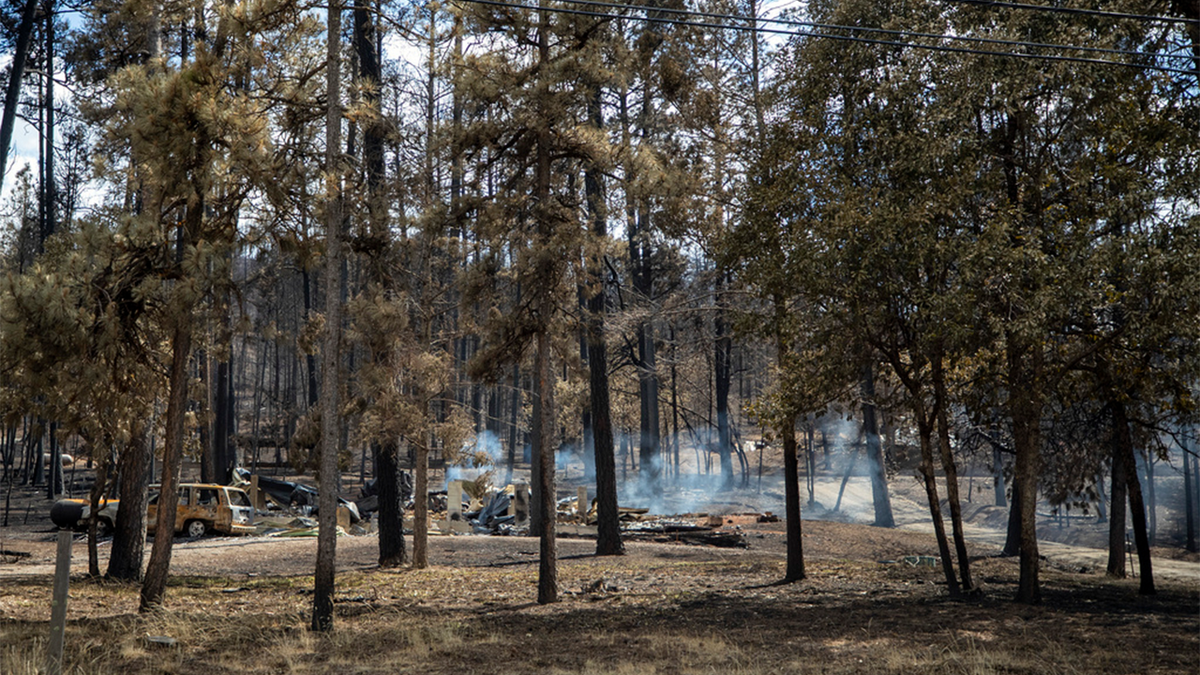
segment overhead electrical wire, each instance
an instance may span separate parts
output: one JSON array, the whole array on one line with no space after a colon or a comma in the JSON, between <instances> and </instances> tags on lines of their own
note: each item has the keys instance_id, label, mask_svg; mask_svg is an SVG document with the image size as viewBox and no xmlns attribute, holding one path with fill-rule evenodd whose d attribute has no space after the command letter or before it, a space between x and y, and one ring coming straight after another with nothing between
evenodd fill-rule
<instances>
[{"instance_id":1,"label":"overhead electrical wire","mask_svg":"<svg viewBox=\"0 0 1200 675\"><path fill-rule=\"evenodd\" d=\"M992 0L944 0L942 1L983 6L1042 12L1094 16L1109 18L1159 22L1168 23L1198 23L1195 19L1157 15L1138 14L1081 8L1063 7Z\"/></svg>"},{"instance_id":2,"label":"overhead electrical wire","mask_svg":"<svg viewBox=\"0 0 1200 675\"><path fill-rule=\"evenodd\" d=\"M961 36L864 26L854 26L776 17L751 17L743 15L683 9L659 8L633 3L617 3L600 0L568 0L575 5L583 5L613 9L631 9L649 12L659 12L687 16L747 22L760 22L825 30L849 31L909 37L936 39L947 39L962 42L1048 49L1056 49L1127 56L1150 56L1143 52L1128 50L1011 40L973 36Z\"/></svg>"},{"instance_id":3,"label":"overhead electrical wire","mask_svg":"<svg viewBox=\"0 0 1200 675\"><path fill-rule=\"evenodd\" d=\"M905 47L933 51L1049 61L1083 63L1134 68L1183 75L1195 75L1196 70L1095 58L1055 54L1041 54L975 49L971 48L835 34L805 30L793 30L760 26L725 24L651 16L650 12L663 12L668 10L637 5L613 5L614 7L647 12L639 20L654 23L802 37L808 37L887 46ZM565 7L540 7L503 0L460 0L465 3L530 11L539 11L616 20L632 18L625 15ZM1123 54L1148 58L1191 58L1181 55L1167 55L1138 52L1119 52ZM966 36L936 35L935 39L960 40ZM1012 42L1012 46L1037 47L1038 43ZM843 26L838 29L863 32L863 27ZM593 0L578 0L572 4L591 4ZM1062 49L1079 49L1069 45L1053 45ZM749 17L738 17L742 21L750 22Z\"/></svg>"}]
</instances>

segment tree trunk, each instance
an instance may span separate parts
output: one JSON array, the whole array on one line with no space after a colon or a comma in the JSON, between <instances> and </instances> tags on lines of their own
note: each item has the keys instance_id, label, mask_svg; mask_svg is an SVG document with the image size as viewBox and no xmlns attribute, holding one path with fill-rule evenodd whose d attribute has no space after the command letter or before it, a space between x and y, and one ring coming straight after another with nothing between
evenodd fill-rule
<instances>
[{"instance_id":1,"label":"tree trunk","mask_svg":"<svg viewBox=\"0 0 1200 675\"><path fill-rule=\"evenodd\" d=\"M146 536L146 516L151 456L148 435L149 426L139 422L131 430L130 440L119 460L119 502L121 507L117 514L110 557L106 574L106 578L129 581L140 581L142 577L142 566Z\"/></svg>"},{"instance_id":2,"label":"tree trunk","mask_svg":"<svg viewBox=\"0 0 1200 675\"><path fill-rule=\"evenodd\" d=\"M946 535L934 471L933 434L932 422L919 405L914 411L917 418L918 429L922 460L921 469L935 535L942 563L943 572L946 579L949 593L952 597L958 597L961 592L958 580L954 568L949 545Z\"/></svg>"},{"instance_id":3,"label":"tree trunk","mask_svg":"<svg viewBox=\"0 0 1200 675\"><path fill-rule=\"evenodd\" d=\"M1008 506L1007 502L1006 487L1004 476L1003 459L999 448L993 445L993 476L994 502L996 506L1003 508Z\"/></svg>"},{"instance_id":4,"label":"tree trunk","mask_svg":"<svg viewBox=\"0 0 1200 675\"><path fill-rule=\"evenodd\" d=\"M720 462L722 489L730 489L733 484L732 445L729 412L729 395L731 379L731 359L732 341L727 327L723 309L723 279L718 279L717 284L717 305L714 320L715 348L714 361L714 379L718 440L718 451Z\"/></svg>"},{"instance_id":5,"label":"tree trunk","mask_svg":"<svg viewBox=\"0 0 1200 675\"><path fill-rule=\"evenodd\" d=\"M512 372L510 394L511 398L507 454L506 475L505 484L511 484L513 480L513 473L516 460L516 452L519 438L518 427L519 414L521 407L521 388L520 367L519 363L514 363Z\"/></svg>"},{"instance_id":6,"label":"tree trunk","mask_svg":"<svg viewBox=\"0 0 1200 675\"><path fill-rule=\"evenodd\" d=\"M1021 548L1020 544L1021 522L1020 495L1015 486L1009 508L1006 532L1006 539L1005 544L1001 552L1001 556L1008 557L1019 556Z\"/></svg>"},{"instance_id":7,"label":"tree trunk","mask_svg":"<svg viewBox=\"0 0 1200 675\"><path fill-rule=\"evenodd\" d=\"M638 456L640 468L640 479L645 495L657 497L661 490L660 426L658 397L659 389L653 326L649 320L638 325L637 332L640 367L639 374L640 431ZM640 275L650 276L649 269L644 269ZM649 263L643 263L647 268Z\"/></svg>"},{"instance_id":8,"label":"tree trunk","mask_svg":"<svg viewBox=\"0 0 1200 675\"><path fill-rule=\"evenodd\" d=\"M1157 506L1155 472L1154 466L1157 458L1152 451L1146 451L1142 456L1144 462L1146 478L1145 495L1145 503L1148 520L1148 538L1151 546L1155 545L1157 529ZM54 439L54 429L52 425L51 438Z\"/></svg>"},{"instance_id":9,"label":"tree trunk","mask_svg":"<svg viewBox=\"0 0 1200 675\"><path fill-rule=\"evenodd\" d=\"M536 477L540 522L535 530L539 534L540 552L537 602L542 605L558 601L557 555L556 548L555 432L557 418L554 403L554 375L549 331L554 308L551 288L541 288L536 306L541 324L536 334L535 374L534 379L536 447L541 449L536 458L539 470ZM538 108L542 118L537 130L536 170L534 195L537 206L537 246L542 249L551 246L554 239L554 225L550 212L551 156L549 118L543 94L538 101ZM539 78L544 77L539 71L550 64L549 30L550 15L544 4L539 2L538 51ZM554 283L553 267L557 262L550 259L549 251L543 250L538 277L549 285Z\"/></svg>"},{"instance_id":10,"label":"tree trunk","mask_svg":"<svg viewBox=\"0 0 1200 675\"><path fill-rule=\"evenodd\" d=\"M1124 402L1115 394L1109 400L1117 452L1121 455L1125 471L1129 506L1139 563L1139 594L1152 595L1156 592L1154 583L1145 507L1138 475L1127 413Z\"/></svg>"},{"instance_id":11,"label":"tree trunk","mask_svg":"<svg viewBox=\"0 0 1200 675\"><path fill-rule=\"evenodd\" d=\"M620 555L625 552L620 533L613 432L608 374L608 362L605 329L606 302L604 273L601 248L607 237L604 198L603 172L589 163L585 176L585 189L593 245L597 247L588 261L591 296L587 300L586 338L588 355L590 402L597 509L597 555ZM595 130L603 129L601 90L598 85L592 85L588 101L588 122Z\"/></svg>"},{"instance_id":12,"label":"tree trunk","mask_svg":"<svg viewBox=\"0 0 1200 675\"><path fill-rule=\"evenodd\" d=\"M1195 501L1192 487L1194 478L1192 468L1192 463L1185 440L1182 449L1185 500L1186 542L1186 549L1190 552L1197 552L1197 546L1195 512Z\"/></svg>"},{"instance_id":13,"label":"tree trunk","mask_svg":"<svg viewBox=\"0 0 1200 675\"><path fill-rule=\"evenodd\" d=\"M1127 496L1128 492L1127 467L1124 454L1120 447L1115 426L1111 429L1112 465L1111 472L1108 556L1106 573L1109 578L1123 579L1127 576L1126 559ZM1112 420L1115 425L1115 416Z\"/></svg>"},{"instance_id":14,"label":"tree trunk","mask_svg":"<svg viewBox=\"0 0 1200 675\"><path fill-rule=\"evenodd\" d=\"M429 515L428 484L429 447L424 444L420 444L415 449L414 486L414 521L412 565L414 569L425 569L428 565L428 519Z\"/></svg>"},{"instance_id":15,"label":"tree trunk","mask_svg":"<svg viewBox=\"0 0 1200 675\"><path fill-rule=\"evenodd\" d=\"M335 579L338 451L340 410L339 399L339 371L342 312L339 284L342 259L341 187L338 155L341 145L340 68L341 1L335 0L329 4L327 18L326 145L325 149L326 189L325 332L322 352L321 431L319 488L319 522L318 547L314 577L314 590L311 629L315 631L328 631L333 629L333 599Z\"/></svg>"},{"instance_id":16,"label":"tree trunk","mask_svg":"<svg viewBox=\"0 0 1200 675\"><path fill-rule=\"evenodd\" d=\"M863 419L865 439L867 447L866 455L869 461L874 510L874 526L892 528L895 524L888 489L884 456L878 428L877 413L874 401L876 392L873 368L869 365L864 368L861 383L863 398Z\"/></svg>"},{"instance_id":17,"label":"tree trunk","mask_svg":"<svg viewBox=\"0 0 1200 675\"><path fill-rule=\"evenodd\" d=\"M949 403L941 354L934 356L932 372L934 385L938 442L945 476L948 501L951 514L952 528L963 591L971 591L973 587L969 566L969 557L967 552L964 533L956 463L952 451L947 410Z\"/></svg>"},{"instance_id":18,"label":"tree trunk","mask_svg":"<svg viewBox=\"0 0 1200 675\"><path fill-rule=\"evenodd\" d=\"M33 31L38 0L26 0L18 27L14 54L11 62L10 75L6 90L6 96L3 117L0 121L0 189L3 184L3 177L6 172L9 148L12 144L12 138L17 109L20 102L20 91Z\"/></svg>"},{"instance_id":19,"label":"tree trunk","mask_svg":"<svg viewBox=\"0 0 1200 675\"><path fill-rule=\"evenodd\" d=\"M795 433L795 418L788 415L779 428L783 445L785 494L785 511L787 550L785 581L790 582L806 579L803 551L797 444Z\"/></svg>"},{"instance_id":20,"label":"tree trunk","mask_svg":"<svg viewBox=\"0 0 1200 675\"><path fill-rule=\"evenodd\" d=\"M234 459L230 442L232 434L232 398L231 365L227 356L218 361L215 387L213 425L213 482L225 485L230 483L233 477ZM224 315L220 320L224 325L221 330L223 340L228 340L227 326L228 316L227 306L223 302L221 310Z\"/></svg>"},{"instance_id":21,"label":"tree trunk","mask_svg":"<svg viewBox=\"0 0 1200 675\"><path fill-rule=\"evenodd\" d=\"M87 525L87 544L89 576L97 579L100 575L97 545L97 533L99 506L108 483L109 470L112 462L111 444L106 437L104 443L105 447L96 468L95 480L89 495L90 516Z\"/></svg>"},{"instance_id":22,"label":"tree trunk","mask_svg":"<svg viewBox=\"0 0 1200 675\"><path fill-rule=\"evenodd\" d=\"M1042 399L1038 391L1041 375L1041 359L1040 346L1024 351L1010 345L1009 360L1010 413L1012 422L1015 454L1014 487L1014 503L1019 495L1020 536L1020 574L1017 601L1029 604L1040 602L1039 557L1036 530L1036 508L1041 459L1040 455Z\"/></svg>"},{"instance_id":23,"label":"tree trunk","mask_svg":"<svg viewBox=\"0 0 1200 675\"><path fill-rule=\"evenodd\" d=\"M162 605L168 575L173 543L184 440L184 421L187 405L189 376L187 368L191 352L192 332L191 315L177 318L172 337L172 360L170 372L168 402L165 420L166 433L163 452L161 485L157 508L155 537L140 594L139 611L146 612Z\"/></svg>"},{"instance_id":24,"label":"tree trunk","mask_svg":"<svg viewBox=\"0 0 1200 675\"><path fill-rule=\"evenodd\" d=\"M378 513L378 541L379 555L378 560L380 567L400 567L406 562L406 552L403 531L404 512L401 491L401 474L398 443L394 440L385 440L377 446L375 474L379 504Z\"/></svg>"},{"instance_id":25,"label":"tree trunk","mask_svg":"<svg viewBox=\"0 0 1200 675\"><path fill-rule=\"evenodd\" d=\"M314 354L305 354L306 378L306 403L309 410L317 404L319 388L317 376L317 360ZM313 282L311 272L306 268L301 268L302 282L304 318L306 322L310 320L313 303Z\"/></svg>"},{"instance_id":26,"label":"tree trunk","mask_svg":"<svg viewBox=\"0 0 1200 675\"><path fill-rule=\"evenodd\" d=\"M537 390L535 396L540 402L538 432L541 437L540 470L540 510L542 514L542 522L538 530L540 549L538 588L538 604L546 604L556 602L558 598L556 543L556 517L555 460L553 447L554 427L553 369L551 363L549 337L544 330L537 337L536 371L535 382Z\"/></svg>"}]
</instances>

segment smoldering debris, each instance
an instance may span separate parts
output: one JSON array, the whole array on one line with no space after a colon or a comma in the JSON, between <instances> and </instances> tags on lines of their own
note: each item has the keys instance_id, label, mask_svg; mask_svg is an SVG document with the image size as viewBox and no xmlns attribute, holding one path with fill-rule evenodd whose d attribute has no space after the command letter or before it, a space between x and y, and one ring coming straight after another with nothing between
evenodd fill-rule
<instances>
[{"instance_id":1,"label":"smoldering debris","mask_svg":"<svg viewBox=\"0 0 1200 675\"><path fill-rule=\"evenodd\" d=\"M661 543L678 543L713 546L724 548L749 548L749 543L739 527L729 530L718 529L685 521L669 519L657 519L631 524L622 528L622 535L631 539L647 539Z\"/></svg>"}]
</instances>

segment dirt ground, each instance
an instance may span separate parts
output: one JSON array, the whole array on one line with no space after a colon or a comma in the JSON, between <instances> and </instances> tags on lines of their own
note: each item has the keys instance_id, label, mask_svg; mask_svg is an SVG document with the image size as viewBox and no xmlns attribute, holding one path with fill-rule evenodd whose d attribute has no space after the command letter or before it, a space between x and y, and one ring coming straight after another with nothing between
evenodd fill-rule
<instances>
[{"instance_id":1,"label":"dirt ground","mask_svg":"<svg viewBox=\"0 0 1200 675\"><path fill-rule=\"evenodd\" d=\"M500 673L1200 673L1200 562L1177 554L1156 555L1157 596L1138 596L1136 579L1110 580L1103 576L1102 550L1045 543L1041 605L1015 605L1016 560L996 557L998 532L977 524L970 528L972 573L982 593L967 600L948 599L941 568L914 565L911 556L937 556L936 546L906 490L897 489L894 502L900 527L891 530L835 520L803 522L807 580L780 586L785 564L785 526L736 511L769 504L776 496L768 489L711 506L724 514L722 529L744 534L748 548L697 546L641 537L627 541L625 557L595 557L593 540L564 538L558 542L561 601L549 606L536 605L538 541L528 537L432 536L429 569L379 570L375 563L378 542L374 534L338 538L337 628L331 636L307 632L316 544L313 538L217 537L176 541L165 610L155 614L137 615L137 586L86 580L86 549L81 537L74 543L65 671L80 673ZM55 532L30 508L0 533L0 674L40 672L48 624ZM855 521L862 485L850 483L838 513L829 511L838 486L821 486L811 513ZM168 636L175 645L162 648L147 636ZM101 567L107 559L106 543L101 542Z\"/></svg>"}]
</instances>

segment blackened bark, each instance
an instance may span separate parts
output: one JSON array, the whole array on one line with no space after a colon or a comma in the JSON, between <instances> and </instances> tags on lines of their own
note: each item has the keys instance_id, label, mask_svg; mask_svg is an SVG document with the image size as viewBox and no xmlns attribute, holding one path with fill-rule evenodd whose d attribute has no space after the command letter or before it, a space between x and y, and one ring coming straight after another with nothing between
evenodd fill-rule
<instances>
[{"instance_id":1,"label":"blackened bark","mask_svg":"<svg viewBox=\"0 0 1200 675\"><path fill-rule=\"evenodd\" d=\"M956 462L954 458L951 445L947 410L949 403L941 354L933 358L932 376L934 384L938 442L946 483L948 503L951 512L952 530L963 590L968 592L973 588L963 526Z\"/></svg>"},{"instance_id":2,"label":"blackened bark","mask_svg":"<svg viewBox=\"0 0 1200 675\"><path fill-rule=\"evenodd\" d=\"M895 523L888 490L885 461L878 427L877 412L874 402L876 393L873 368L869 365L863 369L861 385L863 400L863 429L867 446L867 456L869 460L874 512L874 525L879 527L895 528Z\"/></svg>"},{"instance_id":3,"label":"blackened bark","mask_svg":"<svg viewBox=\"0 0 1200 675\"><path fill-rule=\"evenodd\" d=\"M1006 487L1004 478L1003 459L999 448L993 445L993 475L994 501L995 505L1002 508L1007 507Z\"/></svg>"},{"instance_id":4,"label":"blackened bark","mask_svg":"<svg viewBox=\"0 0 1200 675\"><path fill-rule=\"evenodd\" d=\"M732 367L731 361L732 341L723 310L723 278L717 281L717 305L714 320L714 381L716 412L718 431L718 451L720 462L722 488L727 489L733 487L732 444L729 411L729 397Z\"/></svg>"},{"instance_id":5,"label":"blackened bark","mask_svg":"<svg viewBox=\"0 0 1200 675\"><path fill-rule=\"evenodd\" d=\"M1192 462L1185 443L1182 449L1185 497L1186 549L1190 552L1197 552L1195 509L1195 503L1192 486L1193 482Z\"/></svg>"},{"instance_id":6,"label":"blackened bark","mask_svg":"<svg viewBox=\"0 0 1200 675\"><path fill-rule=\"evenodd\" d=\"M1008 515L1005 544L1001 552L1001 556L1008 557L1019 556L1020 550L1020 495L1014 487Z\"/></svg>"},{"instance_id":7,"label":"blackened bark","mask_svg":"<svg viewBox=\"0 0 1200 675\"><path fill-rule=\"evenodd\" d=\"M317 404L319 389L317 375L317 360L315 354L310 353L305 355L307 394L307 404L310 409ZM313 282L311 272L304 267L301 271L302 277L302 291L304 318L307 322L310 318L313 304L312 291Z\"/></svg>"},{"instance_id":8,"label":"blackened bark","mask_svg":"<svg viewBox=\"0 0 1200 675\"><path fill-rule=\"evenodd\" d=\"M96 467L95 480L89 495L90 516L87 525L87 543L89 576L96 578L100 576L97 542L98 516L100 510L99 505L107 486L110 466L112 462L111 455L111 445L106 438L105 447Z\"/></svg>"},{"instance_id":9,"label":"blackened bark","mask_svg":"<svg viewBox=\"0 0 1200 675\"><path fill-rule=\"evenodd\" d=\"M803 554L797 443L795 435L795 418L788 415L779 428L783 444L785 492L785 508L787 551L786 571L784 580L789 582L803 580L806 576Z\"/></svg>"},{"instance_id":10,"label":"blackened bark","mask_svg":"<svg viewBox=\"0 0 1200 675\"><path fill-rule=\"evenodd\" d=\"M21 86L24 76L28 53L32 38L32 34L38 0L26 0L18 28L15 49L10 68L10 78L7 85L5 103L2 121L0 121L0 188L3 184L3 177L6 171L8 154L11 143L16 114L19 103Z\"/></svg>"},{"instance_id":11,"label":"blackened bark","mask_svg":"<svg viewBox=\"0 0 1200 675\"><path fill-rule=\"evenodd\" d=\"M227 357L217 362L214 404L213 447L213 481L222 484L229 484L233 478L234 459L230 442L232 433L231 424L231 389L230 364ZM221 321L227 324L227 314Z\"/></svg>"},{"instance_id":12,"label":"blackened bark","mask_svg":"<svg viewBox=\"0 0 1200 675\"><path fill-rule=\"evenodd\" d=\"M933 436L932 420L922 410L917 412L919 441L922 456L921 469L935 535L942 563L943 572L946 579L949 593L953 598L962 594L955 571L941 511L934 469Z\"/></svg>"},{"instance_id":13,"label":"blackened bark","mask_svg":"<svg viewBox=\"0 0 1200 675\"><path fill-rule=\"evenodd\" d=\"M606 300L602 250L596 250L588 262L592 295L587 300L588 313L585 329L588 357L590 402L597 509L597 555L620 555L625 552L620 533L614 446L608 374L608 360L605 333ZM585 175L585 189L591 233L595 246L602 246L607 237L604 203L603 173L593 165L589 165ZM595 129L603 129L601 89L593 84L588 100L588 122Z\"/></svg>"},{"instance_id":14,"label":"blackened bark","mask_svg":"<svg viewBox=\"0 0 1200 675\"><path fill-rule=\"evenodd\" d=\"M373 224L382 221L386 214L379 211L386 206L381 203L382 195L380 189L385 169L384 151L385 127L379 113L381 70L380 58L377 49L377 33L371 5L365 0L355 0L353 15L354 19L354 41L358 64L359 90L371 114L363 123L363 162L367 178L369 219Z\"/></svg>"},{"instance_id":15,"label":"blackened bark","mask_svg":"<svg viewBox=\"0 0 1200 675\"><path fill-rule=\"evenodd\" d=\"M539 468L535 480L538 490L538 508L541 518L534 531L538 532L540 548L537 602L542 605L558 601L557 555L556 546L555 434L554 375L549 334L554 307L551 288L542 288L536 306L539 311L541 324L536 334L534 388L536 440L535 445L540 451L535 459ZM537 247L542 248L550 247L554 238L554 217L551 212L551 138L550 121L543 97L537 104L543 120L538 125L534 198L537 205ZM550 48L549 44L550 14L539 2L538 51L538 67L546 67L550 62ZM557 263L548 250L542 250L538 278L550 284L559 277L554 270Z\"/></svg>"},{"instance_id":16,"label":"blackened bark","mask_svg":"<svg viewBox=\"0 0 1200 675\"><path fill-rule=\"evenodd\" d=\"M510 406L509 429L507 449L506 484L512 483L514 467L516 462L516 451L518 443L518 419L521 406L521 386L520 367L519 363L514 363L511 379L510 395L511 397Z\"/></svg>"},{"instance_id":17,"label":"blackened bark","mask_svg":"<svg viewBox=\"0 0 1200 675\"><path fill-rule=\"evenodd\" d=\"M192 324L190 317L179 317L172 333L172 359L169 382L169 387L160 494L157 507L155 537L140 594L139 611L145 612L161 606L165 592L173 544L184 439L184 416L186 411L188 391L188 363L191 352Z\"/></svg>"},{"instance_id":18,"label":"blackened bark","mask_svg":"<svg viewBox=\"0 0 1200 675\"><path fill-rule=\"evenodd\" d=\"M1015 452L1014 501L1019 493L1020 539L1020 569L1017 601L1028 604L1040 602L1039 557L1036 530L1036 509L1038 482L1041 466L1040 448L1042 399L1038 391L1041 377L1041 354L1038 349L1022 350L1010 346L1009 360L1010 412L1012 422Z\"/></svg>"},{"instance_id":19,"label":"blackened bark","mask_svg":"<svg viewBox=\"0 0 1200 675\"><path fill-rule=\"evenodd\" d=\"M638 456L640 468L640 479L648 494L656 494L661 487L660 427L658 394L659 390L659 379L657 374L656 349L652 324L647 321L639 325L637 331L640 364L639 375L640 421L639 448ZM643 270L644 276L651 273L647 270Z\"/></svg>"},{"instance_id":20,"label":"blackened bark","mask_svg":"<svg viewBox=\"0 0 1200 675\"><path fill-rule=\"evenodd\" d=\"M1114 427L1111 438L1112 456L1109 526L1109 547L1106 574L1112 578L1124 579L1127 575L1126 562L1127 492L1127 468L1124 455L1119 445Z\"/></svg>"},{"instance_id":21,"label":"blackened bark","mask_svg":"<svg viewBox=\"0 0 1200 675\"><path fill-rule=\"evenodd\" d=\"M556 541L556 517L555 460L553 447L554 427L553 369L551 364L549 335L544 330L538 334L535 371L536 397L540 402L541 421L538 425L542 450L540 457L540 490L542 521L538 531L540 550L538 586L538 604L546 604L558 601L558 587Z\"/></svg>"},{"instance_id":22,"label":"blackened bark","mask_svg":"<svg viewBox=\"0 0 1200 675\"><path fill-rule=\"evenodd\" d=\"M147 434L148 428L145 424L139 424L132 430L130 439L119 460L119 504L112 543L112 549L106 573L106 578L129 581L140 581L142 577L142 567L146 537L146 517L151 457Z\"/></svg>"},{"instance_id":23,"label":"blackened bark","mask_svg":"<svg viewBox=\"0 0 1200 675\"><path fill-rule=\"evenodd\" d=\"M380 567L400 567L406 562L406 550L403 532L403 520L404 514L401 491L401 474L398 443L394 441L385 441L378 445L375 464L379 503L378 518L379 535L378 540L379 556L378 560Z\"/></svg>"},{"instance_id":24,"label":"blackened bark","mask_svg":"<svg viewBox=\"0 0 1200 675\"><path fill-rule=\"evenodd\" d=\"M318 549L314 575L314 588L311 630L321 632L332 631L336 551L336 519L338 480L338 444L340 436L339 373L341 338L342 305L339 290L342 259L342 218L341 187L338 162L341 140L340 71L341 1L335 0L328 7L327 30L326 93L327 97L325 167L328 178L326 208L325 314L326 318L322 360L323 372L321 398L322 416L320 452Z\"/></svg>"},{"instance_id":25,"label":"blackened bark","mask_svg":"<svg viewBox=\"0 0 1200 675\"><path fill-rule=\"evenodd\" d=\"M1130 514L1134 532L1134 537L1139 563L1139 594L1152 595L1156 592L1154 582L1146 514L1140 483L1136 469L1134 452L1127 411L1124 403L1118 396L1113 396L1109 402L1117 451L1122 457L1125 468Z\"/></svg>"}]
</instances>

